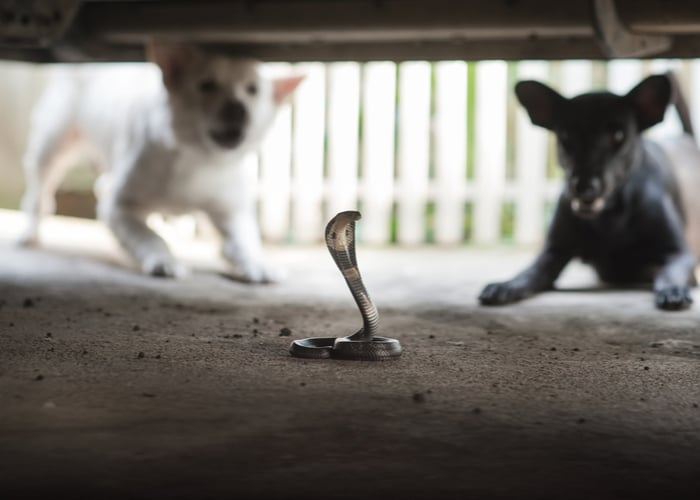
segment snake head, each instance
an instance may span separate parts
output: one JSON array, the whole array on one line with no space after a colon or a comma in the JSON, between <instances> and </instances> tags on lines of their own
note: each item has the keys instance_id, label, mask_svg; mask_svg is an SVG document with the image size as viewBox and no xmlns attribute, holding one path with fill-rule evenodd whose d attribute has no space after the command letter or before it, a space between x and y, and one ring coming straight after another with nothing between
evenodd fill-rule
<instances>
[{"instance_id":1,"label":"snake head","mask_svg":"<svg viewBox=\"0 0 700 500\"><path fill-rule=\"evenodd\" d=\"M325 236L327 244L339 250L343 249L347 245L354 239L354 222L361 219L361 215L359 211L345 211L339 213L328 222L325 231ZM339 239L338 235L343 235Z\"/></svg>"}]
</instances>

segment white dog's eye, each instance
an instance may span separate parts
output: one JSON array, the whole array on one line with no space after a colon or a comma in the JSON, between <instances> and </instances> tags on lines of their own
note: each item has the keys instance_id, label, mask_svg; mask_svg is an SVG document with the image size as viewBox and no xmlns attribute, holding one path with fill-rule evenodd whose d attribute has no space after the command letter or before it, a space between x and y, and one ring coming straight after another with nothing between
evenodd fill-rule
<instances>
[{"instance_id":1,"label":"white dog's eye","mask_svg":"<svg viewBox=\"0 0 700 500\"><path fill-rule=\"evenodd\" d=\"M210 94L214 92L219 88L217 82L212 79L204 79L199 84L199 91L204 94Z\"/></svg>"},{"instance_id":2,"label":"white dog's eye","mask_svg":"<svg viewBox=\"0 0 700 500\"><path fill-rule=\"evenodd\" d=\"M250 83L246 88L246 90L249 95L254 96L256 95L258 91L258 87L256 83Z\"/></svg>"}]
</instances>

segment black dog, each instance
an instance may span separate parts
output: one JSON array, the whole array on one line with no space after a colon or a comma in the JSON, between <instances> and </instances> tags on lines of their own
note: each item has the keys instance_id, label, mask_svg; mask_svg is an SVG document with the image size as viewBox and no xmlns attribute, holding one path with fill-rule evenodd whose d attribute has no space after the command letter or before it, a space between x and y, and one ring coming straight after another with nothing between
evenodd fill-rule
<instances>
[{"instance_id":1,"label":"black dog","mask_svg":"<svg viewBox=\"0 0 700 500\"><path fill-rule=\"evenodd\" d=\"M567 99L545 85L534 81L520 81L514 91L534 124L555 131L557 138L558 159L565 172L565 185L558 202L543 250L532 265L509 281L487 285L478 298L484 305L499 305L514 302L553 287L555 281L570 259L577 258L592 265L602 281L619 285L653 281L656 305L662 309L675 310L687 308L692 302L689 287L695 284L694 271L696 260L686 241L687 213L681 191L685 189L668 154L657 144L641 137L641 132L662 120L668 105L673 100L683 123L685 148L697 152L687 109L672 74L649 76L624 96L603 92L589 93ZM692 166L700 170L700 163Z\"/></svg>"}]
</instances>

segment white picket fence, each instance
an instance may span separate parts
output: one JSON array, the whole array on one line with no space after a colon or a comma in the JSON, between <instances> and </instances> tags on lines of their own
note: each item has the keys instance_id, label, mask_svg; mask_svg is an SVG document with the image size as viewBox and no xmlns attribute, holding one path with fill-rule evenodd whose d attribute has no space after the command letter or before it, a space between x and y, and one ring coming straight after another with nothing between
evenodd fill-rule
<instances>
[{"instance_id":1,"label":"white picket fence","mask_svg":"<svg viewBox=\"0 0 700 500\"><path fill-rule=\"evenodd\" d=\"M648 73L676 69L689 100L694 121L700 126L700 60L681 61L657 60L602 62L575 61L557 62L529 61L514 63L495 61L468 63L463 61L405 62L275 64L264 67L271 74L302 72L308 75L289 106L282 111L259 153L250 159L251 178L257 179L260 223L265 240L271 242L310 243L320 241L325 222L338 211L359 209L364 216L357 233L362 243L414 245L427 243L491 245L506 242L529 246L541 241L561 183L550 133L531 125L511 91L517 79L533 78L545 81L568 96L594 89L606 88L624 94ZM45 74L45 66L2 65L0 84L8 95L15 89L23 94L0 100L0 110L4 110L5 128L26 122L32 100L22 89ZM669 112L666 121L651 132L661 134L676 132L680 128L674 114ZM22 145L18 142L3 165L18 168Z\"/></svg>"},{"instance_id":2,"label":"white picket fence","mask_svg":"<svg viewBox=\"0 0 700 500\"><path fill-rule=\"evenodd\" d=\"M547 132L533 126L513 96L512 86L519 79L538 79L549 83L566 96L604 87L624 94L648 73L676 69L689 97L695 121L700 124L700 61L616 61L608 64L587 61L506 63L499 61L468 63L462 61L393 63L389 62L282 65L270 65L270 72L302 71L308 76L297 92L292 106L283 111L257 157L250 160L258 172L259 212L263 235L267 241L315 242L320 239L324 222L340 210L359 209L364 216L357 232L364 243L413 245L426 243L487 245L509 241L528 246L542 240L551 207L560 189L560 176L553 152L553 141ZM680 128L673 112L655 129L654 134L676 133Z\"/></svg>"}]
</instances>

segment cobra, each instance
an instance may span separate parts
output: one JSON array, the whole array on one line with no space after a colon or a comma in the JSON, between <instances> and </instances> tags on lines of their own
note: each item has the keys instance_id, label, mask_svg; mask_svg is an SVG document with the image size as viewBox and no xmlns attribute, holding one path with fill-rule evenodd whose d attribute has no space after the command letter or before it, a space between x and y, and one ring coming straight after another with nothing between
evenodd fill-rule
<instances>
[{"instance_id":1,"label":"cobra","mask_svg":"<svg viewBox=\"0 0 700 500\"><path fill-rule=\"evenodd\" d=\"M370 298L362 280L356 259L355 246L355 222L362 217L358 211L345 211L338 214L330 220L325 229L325 242L334 261L341 272L361 313L363 325L356 333L345 337L315 337L293 341L290 347L290 353L294 356L304 358L325 359L332 358L377 361L395 358L401 355L402 349L398 340L377 335L379 328L378 310Z\"/></svg>"}]
</instances>

